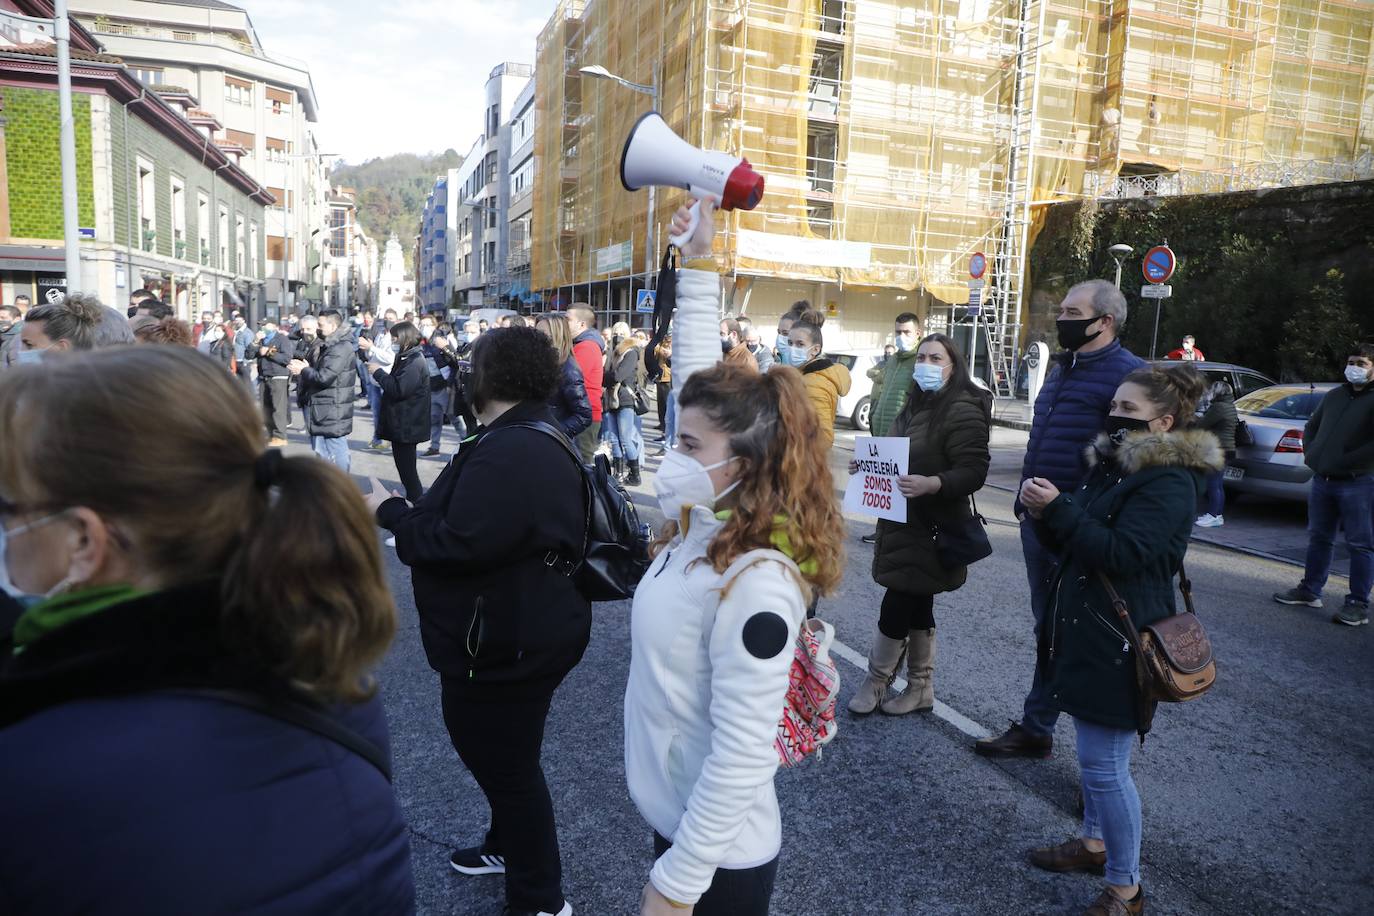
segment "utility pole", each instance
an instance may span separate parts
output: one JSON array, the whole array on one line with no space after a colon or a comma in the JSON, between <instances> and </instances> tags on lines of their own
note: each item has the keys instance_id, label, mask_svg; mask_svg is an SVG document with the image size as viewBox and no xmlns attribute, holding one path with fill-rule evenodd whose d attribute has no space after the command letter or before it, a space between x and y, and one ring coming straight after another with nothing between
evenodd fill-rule
<instances>
[{"instance_id":1,"label":"utility pole","mask_svg":"<svg viewBox=\"0 0 1374 916\"><path fill-rule=\"evenodd\" d=\"M79 244L79 223L74 132L74 119L71 88L70 49L70 21L68 17L67 0L55 0L54 32L57 62L60 130L60 163L64 233L66 287L68 294L76 292L82 283Z\"/></svg>"}]
</instances>

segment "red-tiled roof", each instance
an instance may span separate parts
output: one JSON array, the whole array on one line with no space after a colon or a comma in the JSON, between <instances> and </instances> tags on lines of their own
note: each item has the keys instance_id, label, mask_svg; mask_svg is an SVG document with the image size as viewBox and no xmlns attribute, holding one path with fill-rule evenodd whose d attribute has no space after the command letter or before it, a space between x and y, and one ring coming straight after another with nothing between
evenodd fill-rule
<instances>
[{"instance_id":1,"label":"red-tiled roof","mask_svg":"<svg viewBox=\"0 0 1374 916\"><path fill-rule=\"evenodd\" d=\"M36 42L5 47L0 47L0 53L14 53L32 56L56 57L56 44ZM112 55L88 52L72 46L70 50L71 59L111 64L123 64L122 59Z\"/></svg>"}]
</instances>

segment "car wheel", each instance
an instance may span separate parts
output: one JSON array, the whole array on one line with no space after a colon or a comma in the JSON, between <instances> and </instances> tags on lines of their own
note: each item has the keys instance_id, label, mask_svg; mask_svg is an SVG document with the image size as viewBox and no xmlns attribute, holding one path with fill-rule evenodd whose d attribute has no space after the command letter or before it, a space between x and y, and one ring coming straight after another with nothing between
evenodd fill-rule
<instances>
[{"instance_id":1,"label":"car wheel","mask_svg":"<svg viewBox=\"0 0 1374 916\"><path fill-rule=\"evenodd\" d=\"M866 432L870 431L870 413L871 405L869 397L863 397L856 407L851 419L852 424L855 429Z\"/></svg>"}]
</instances>

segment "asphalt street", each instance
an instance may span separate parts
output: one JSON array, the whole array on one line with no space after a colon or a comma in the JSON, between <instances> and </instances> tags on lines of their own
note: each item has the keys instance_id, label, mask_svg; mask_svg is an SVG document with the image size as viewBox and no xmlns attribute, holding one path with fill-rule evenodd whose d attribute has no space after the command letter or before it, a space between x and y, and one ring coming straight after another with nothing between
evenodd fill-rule
<instances>
[{"instance_id":1,"label":"asphalt street","mask_svg":"<svg viewBox=\"0 0 1374 916\"><path fill-rule=\"evenodd\" d=\"M1278 607L1268 596L1296 581L1293 565L1199 543L1188 554L1198 604L1219 655L1219 684L1199 702L1163 708L1133 766L1144 804L1143 872L1152 914L1369 913L1373 886L1374 788L1369 702L1374 690L1374 636L1329 623L1330 612ZM842 712L841 733L822 758L777 776L785 836L773 908L774 914L1078 914L1096 894L1100 878L1043 874L1025 863L1026 849L1074 836L1077 777L1072 722L1061 719L1052 760L992 762L972 754L970 733L999 731L1018 714L1032 668L1033 640L1025 575L1009 492L989 487L979 496L996 552L973 569L963 590L938 597L937 715L857 720ZM543 761L556 804L567 896L578 914L633 914L651 863L651 835L628 799L623 775L621 704L629 664L628 603L597 604L592 642L583 661L558 691L548 725ZM488 817L483 797L453 752L440 717L438 679L424 660L407 570L386 550L389 572L401 619L399 635L379 674L392 730L396 788L412 831L415 875L424 914L497 914L502 906L502 880L458 876L446 862L450 849L479 842ZM842 659L865 655L874 630L881 592L868 575L872 549L858 540L873 522L850 516L848 569L839 594L822 600L819 614L837 628ZM354 451L354 476L375 474L396 485L389 454ZM1016 436L994 437L994 476L1014 473L1020 461ZM645 522L660 523L647 478L635 497ZM842 707L862 675L859 667L842 660ZM366 444L370 425L363 409L351 440L356 451ZM438 475L441 461L421 460L424 483ZM846 460L842 437L832 465L838 471ZM304 450L303 436L293 432L291 451ZM457 443L448 432L445 453Z\"/></svg>"}]
</instances>

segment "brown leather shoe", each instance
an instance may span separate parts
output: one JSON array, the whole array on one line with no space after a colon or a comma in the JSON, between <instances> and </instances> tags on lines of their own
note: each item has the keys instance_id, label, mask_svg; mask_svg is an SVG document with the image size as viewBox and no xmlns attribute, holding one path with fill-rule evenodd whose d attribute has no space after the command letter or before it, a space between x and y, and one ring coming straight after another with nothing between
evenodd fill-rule
<instances>
[{"instance_id":1,"label":"brown leather shoe","mask_svg":"<svg viewBox=\"0 0 1374 916\"><path fill-rule=\"evenodd\" d=\"M1075 872L1080 871L1100 875L1104 873L1106 858L1106 852L1095 853L1087 850L1079 837L1056 846L1034 849L1029 854L1029 860L1035 867L1054 872Z\"/></svg>"},{"instance_id":2,"label":"brown leather shoe","mask_svg":"<svg viewBox=\"0 0 1374 916\"><path fill-rule=\"evenodd\" d=\"M1104 889L1098 898L1084 912L1084 916L1142 916L1145 911L1145 895L1142 887L1132 901L1123 900L1109 889Z\"/></svg>"},{"instance_id":3,"label":"brown leather shoe","mask_svg":"<svg viewBox=\"0 0 1374 916\"><path fill-rule=\"evenodd\" d=\"M985 757L1024 757L1044 759L1051 757L1053 745L1053 737L1035 735L1024 729L1020 723L1012 722L1007 732L1000 736L978 740L975 745L975 752Z\"/></svg>"}]
</instances>

